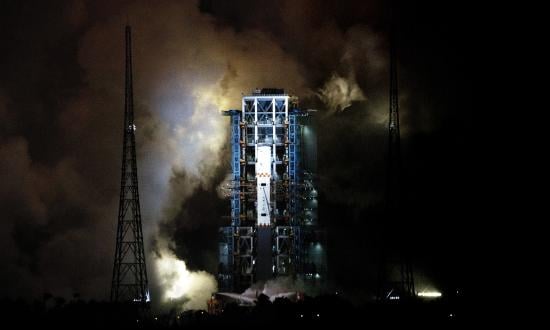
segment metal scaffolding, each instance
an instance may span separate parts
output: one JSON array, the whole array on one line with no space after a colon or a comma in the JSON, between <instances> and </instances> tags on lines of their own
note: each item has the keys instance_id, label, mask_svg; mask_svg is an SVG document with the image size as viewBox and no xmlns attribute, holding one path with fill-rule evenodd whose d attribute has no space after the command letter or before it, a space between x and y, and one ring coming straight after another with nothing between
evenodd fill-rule
<instances>
[{"instance_id":1,"label":"metal scaffolding","mask_svg":"<svg viewBox=\"0 0 550 330\"><path fill-rule=\"evenodd\" d=\"M220 290L227 291L242 291L257 281L265 281L278 276L305 277L304 268L305 245L303 232L312 230L316 223L311 222L312 216L306 216L302 201L313 189L312 179L308 181L308 190L303 178L305 170L301 163L302 151L301 143L302 133L302 126L300 119L309 116L308 112L298 109L297 98L288 95L279 89L261 89L242 97L242 110L232 110L224 111L224 115L229 116L231 125L231 153L232 179L230 196L231 202L231 225L220 229L219 253L220 265L218 277ZM321 273L310 274L310 278L319 278ZM325 263L325 259L320 258L317 263ZM319 265L318 269L325 269L325 265Z\"/></svg>"}]
</instances>

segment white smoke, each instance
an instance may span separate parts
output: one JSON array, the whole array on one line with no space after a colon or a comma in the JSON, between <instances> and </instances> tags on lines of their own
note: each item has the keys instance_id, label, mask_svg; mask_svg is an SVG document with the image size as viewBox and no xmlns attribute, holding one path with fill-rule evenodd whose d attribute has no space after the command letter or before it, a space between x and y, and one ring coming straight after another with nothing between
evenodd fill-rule
<instances>
[{"instance_id":1,"label":"white smoke","mask_svg":"<svg viewBox=\"0 0 550 330\"><path fill-rule=\"evenodd\" d=\"M351 74L347 79L335 73L331 77L324 85L323 87L319 89L318 97L325 103L330 113L346 110L354 101L364 101L366 98L363 92Z\"/></svg>"},{"instance_id":2,"label":"white smoke","mask_svg":"<svg viewBox=\"0 0 550 330\"><path fill-rule=\"evenodd\" d=\"M386 49L382 38L365 25L358 25L352 27L339 37L342 44L338 46L343 49L343 51L335 68L331 76L327 79L322 87L318 89L316 95L325 105L329 114L344 110L352 105L353 102L364 101L368 100L365 94L369 94L369 102L376 101L380 97L373 94L373 87L377 87L386 82L387 76L387 70ZM357 82L356 77L363 77L361 87ZM365 77L369 77L368 81L373 83L369 86L365 81Z\"/></svg>"},{"instance_id":3,"label":"white smoke","mask_svg":"<svg viewBox=\"0 0 550 330\"><path fill-rule=\"evenodd\" d=\"M279 277L263 282L259 282L255 283L248 288L241 294L243 297L256 298L261 294L263 294L269 297L272 302L278 297L290 297L294 294L299 293L304 293L309 296L317 296L323 292L323 288L319 286L308 284L301 279L294 279L290 277Z\"/></svg>"},{"instance_id":4,"label":"white smoke","mask_svg":"<svg viewBox=\"0 0 550 330\"><path fill-rule=\"evenodd\" d=\"M20 295L23 290L38 292L44 287L54 291L78 289L83 295L101 299L109 284L104 278L112 269L118 200L118 190L124 94L124 25L132 25L135 113L137 122L138 168L145 242L151 286L162 287L160 292L150 292L153 300L165 296L167 288L177 288L182 279L194 278L172 251L179 249L159 249L150 243L161 241L167 247L174 237L159 237L158 223L174 222L183 202L202 185L209 185L220 165L222 148L227 141L228 119L219 115L221 110L240 107L240 95L257 87L283 87L290 93L300 96L310 95L307 66L262 29L235 30L216 23L211 15L199 12L199 1L160 0L156 1L137 0L133 1L67 1L66 15L70 26L79 31L66 34L60 28L54 40L72 40L78 37L78 63L82 71L80 84L71 84L70 93L57 93L60 114L50 118L63 140L59 147L62 157L52 166L35 161L31 156L29 142L25 137L1 140L0 150L9 156L2 157L0 194L22 201L20 209L9 199L2 200L9 210L0 232L2 250L9 252L22 248L15 245L12 227L16 224L25 228L25 233L57 233L50 238L33 237L40 252L39 258L26 251L0 257L10 280L21 279L12 289ZM345 38L330 24L319 31L304 19L311 11L308 2L286 1L276 6L286 6L282 28L288 30L288 37L298 36L295 49L315 49L318 58L329 57L344 47L344 39L351 48L366 42L362 29L350 29ZM346 73L327 80L326 100L335 100L333 108L345 109L354 99L363 97L356 84ZM23 113L5 91L0 93L0 131L10 132L25 123L16 113ZM207 282L205 273L202 280L193 280L180 291L182 299L195 299L193 284ZM85 216L76 221L64 210L58 214L59 205L82 211ZM365 54L361 47L357 52L347 51L343 64ZM20 210L36 226L51 226L34 230L21 220ZM82 253L86 253L87 267L76 270L72 266L83 259ZM36 58L50 58L49 47L42 47ZM184 219L198 227L209 219ZM321 50L314 48L320 41L326 46ZM363 76L355 65L357 77Z\"/></svg>"},{"instance_id":5,"label":"white smoke","mask_svg":"<svg viewBox=\"0 0 550 330\"><path fill-rule=\"evenodd\" d=\"M260 294L264 294L270 297L274 297L281 294L293 292L305 292L306 288L305 283L301 280L295 280L289 277L278 277L274 279L269 280L264 283L255 283L249 288L244 291L242 295L244 296L255 297Z\"/></svg>"},{"instance_id":6,"label":"white smoke","mask_svg":"<svg viewBox=\"0 0 550 330\"><path fill-rule=\"evenodd\" d=\"M204 271L192 271L188 270L184 261L179 259L170 250L161 250L154 260L155 269L159 278L159 284L162 289L162 302L169 305L174 305L180 309L186 310L191 309L202 309L206 308L206 303L212 294L217 291L217 283L214 276Z\"/></svg>"},{"instance_id":7,"label":"white smoke","mask_svg":"<svg viewBox=\"0 0 550 330\"><path fill-rule=\"evenodd\" d=\"M221 115L220 111L240 107L241 93L250 91L259 86L283 86L297 93L303 92L305 82L298 64L276 44L261 32L254 31L238 33L215 26L209 16L199 13L197 2L160 1L153 6L147 1L135 1L121 11L127 13L133 26L134 95L136 108L139 180L143 209L143 223L146 240L147 259L152 265L151 280L153 301L186 309L204 308L207 300L216 289L215 277L203 271L194 272L187 269L186 262L176 255L174 231L160 230L159 225L197 228L210 219L178 218L185 201L199 188L211 185L222 158L221 150L227 142L228 118ZM119 94L112 98L121 100L123 81L116 77L123 77L121 61L98 61L97 58L113 58L113 48L122 54L123 29L127 18L121 15L99 22L86 33L81 51L81 62L87 70L90 86L103 90L118 90ZM191 255L199 255L204 251L191 251Z\"/></svg>"}]
</instances>

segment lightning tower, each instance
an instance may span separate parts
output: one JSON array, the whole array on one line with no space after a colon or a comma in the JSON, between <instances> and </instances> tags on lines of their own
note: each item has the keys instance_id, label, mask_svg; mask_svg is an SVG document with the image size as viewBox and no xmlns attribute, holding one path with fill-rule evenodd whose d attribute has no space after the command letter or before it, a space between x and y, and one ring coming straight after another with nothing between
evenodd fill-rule
<instances>
[{"instance_id":1,"label":"lightning tower","mask_svg":"<svg viewBox=\"0 0 550 330\"><path fill-rule=\"evenodd\" d=\"M135 140L135 129L133 105L131 38L131 27L126 25L125 34L125 57L126 61L125 74L125 99L123 137L122 167L120 196L114 265L110 298L114 302L130 302L145 303L149 301L148 282L145 259L139 198Z\"/></svg>"},{"instance_id":2,"label":"lightning tower","mask_svg":"<svg viewBox=\"0 0 550 330\"><path fill-rule=\"evenodd\" d=\"M387 266L387 251L382 252L383 256L380 263L378 300L399 299L415 297L414 279L409 249L407 247L407 237L402 208L403 196L403 175L400 142L399 108L398 93L398 81L396 51L396 41L395 30L392 23L390 35L390 77L389 100L388 141L387 175L386 198L386 218L387 224L383 226L382 237L387 237L390 230L397 238L397 264L399 268L399 281L390 281L390 274L383 268ZM385 250L385 246L380 248Z\"/></svg>"}]
</instances>

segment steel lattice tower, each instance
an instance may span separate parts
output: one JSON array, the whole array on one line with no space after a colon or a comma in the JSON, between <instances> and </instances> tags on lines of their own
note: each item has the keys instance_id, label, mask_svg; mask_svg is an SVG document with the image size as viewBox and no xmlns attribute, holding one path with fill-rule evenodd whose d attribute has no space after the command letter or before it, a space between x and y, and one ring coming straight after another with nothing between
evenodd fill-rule
<instances>
[{"instance_id":1,"label":"steel lattice tower","mask_svg":"<svg viewBox=\"0 0 550 330\"><path fill-rule=\"evenodd\" d=\"M388 148L387 189L387 209L388 221L394 226L399 224L403 221L402 204L402 165L400 143L399 109L398 92L398 82L396 52L396 38L393 26L390 36L390 81L389 112L388 131L389 135ZM404 226L399 225L397 229L397 234L399 237L398 253L400 258L400 290L402 294L411 297L415 295L414 281L412 267L404 233L405 229Z\"/></svg>"},{"instance_id":2,"label":"steel lattice tower","mask_svg":"<svg viewBox=\"0 0 550 330\"><path fill-rule=\"evenodd\" d=\"M121 184L116 245L110 301L123 302L134 302L145 303L149 301L148 282L145 259L141 218L138 187L135 139L135 130L133 106L132 69L131 42L131 27L126 25L125 34L125 56L126 60L125 75L125 103Z\"/></svg>"}]
</instances>

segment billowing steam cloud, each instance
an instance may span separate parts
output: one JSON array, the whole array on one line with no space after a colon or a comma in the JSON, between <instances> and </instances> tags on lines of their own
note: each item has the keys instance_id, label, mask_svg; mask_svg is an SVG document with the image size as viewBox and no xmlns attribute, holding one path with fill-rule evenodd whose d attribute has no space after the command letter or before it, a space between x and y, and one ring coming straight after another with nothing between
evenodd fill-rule
<instances>
[{"instance_id":1,"label":"billowing steam cloud","mask_svg":"<svg viewBox=\"0 0 550 330\"><path fill-rule=\"evenodd\" d=\"M367 99L353 77L346 79L335 74L325 83L325 85L320 90L319 95L320 99L325 103L330 112L341 111L349 107L355 101L363 101Z\"/></svg>"},{"instance_id":2,"label":"billowing steam cloud","mask_svg":"<svg viewBox=\"0 0 550 330\"><path fill-rule=\"evenodd\" d=\"M217 291L217 286L216 279L208 273L203 271L193 272L189 271L184 261L180 260L169 251L160 251L155 261L155 266L159 279L159 284L164 290L162 293L162 301L170 305L176 305L180 308L185 309L199 309L204 308L205 303L212 293Z\"/></svg>"},{"instance_id":3,"label":"billowing steam cloud","mask_svg":"<svg viewBox=\"0 0 550 330\"><path fill-rule=\"evenodd\" d=\"M253 284L250 288L248 288L243 292L242 296L257 297L260 293L266 295L271 298L276 297L281 294L292 292L302 292L307 291L308 295L312 293L306 289L311 289L305 285L303 281L299 280L294 280L288 277L280 277L275 279L267 281L264 283L257 283Z\"/></svg>"},{"instance_id":4,"label":"billowing steam cloud","mask_svg":"<svg viewBox=\"0 0 550 330\"><path fill-rule=\"evenodd\" d=\"M93 1L72 1L50 16L41 15L35 19L49 30L42 35L21 30L25 40L22 53L36 51L28 45L45 45L35 50L46 53L14 67L10 77L39 77L30 88L26 79L10 81L0 93L0 195L6 221L2 221L0 262L6 266L0 280L15 279L12 295L41 295L46 289L65 296L77 291L86 297L103 298L107 296L114 247L122 130L122 114L124 94L123 31L127 21L133 26L134 86L140 190L147 257L153 300L177 299L183 308L203 308L211 291L217 290L212 276L202 270L216 272L215 260L205 267L186 267L192 264L183 253L187 241L198 238L179 236L174 228L195 232L206 225L216 228L221 216L189 210L209 207L208 198L217 199L216 188L228 169L223 160L228 131L227 118L220 115L220 110L239 108L241 93L260 87L279 87L332 111L345 110L352 102L365 100L368 93L362 80L368 67L370 77L377 77L384 63L378 53L379 41L365 26L350 27L345 33L333 21L324 22L319 18L328 13L311 13L314 3L289 1L265 4L234 4L237 12L252 5L257 14L244 15L240 29L226 26L209 14L199 11L199 2L162 0L155 2L140 0L131 2ZM198 205L186 204L199 190L215 192ZM57 56L69 60L54 67L49 61L51 49L67 52ZM211 260L212 252L193 251L192 255ZM214 230L207 239L217 239ZM73 48L61 47L70 41Z\"/></svg>"},{"instance_id":5,"label":"billowing steam cloud","mask_svg":"<svg viewBox=\"0 0 550 330\"><path fill-rule=\"evenodd\" d=\"M136 98L138 119L137 132L139 138L144 213L149 224L145 229L146 236L153 238L153 245L148 248L154 282L158 286L151 296L181 300L183 308L204 308L208 297L217 288L212 276L205 272L188 270L184 261L177 256L179 238L174 231L158 230L157 224L170 227L194 227L217 219L184 217L182 205L197 188L217 185L212 180L220 167L221 149L227 139L227 119L221 115L220 110L239 107L241 92L250 90L258 86L284 86L298 93L305 92L304 81L299 75L301 68L266 36L258 32L236 33L227 29L216 28L208 16L200 14L195 4L166 2L166 6L156 10L157 14L151 18L150 9L144 2L137 2L127 9L132 21L147 22L147 29L134 28L134 51ZM121 17L115 17L108 22L92 28L86 37L83 54L88 59L109 56L104 48L89 46L98 44L107 36L116 35L124 21ZM96 74L105 68L96 66Z\"/></svg>"}]
</instances>

